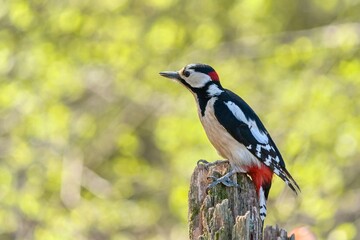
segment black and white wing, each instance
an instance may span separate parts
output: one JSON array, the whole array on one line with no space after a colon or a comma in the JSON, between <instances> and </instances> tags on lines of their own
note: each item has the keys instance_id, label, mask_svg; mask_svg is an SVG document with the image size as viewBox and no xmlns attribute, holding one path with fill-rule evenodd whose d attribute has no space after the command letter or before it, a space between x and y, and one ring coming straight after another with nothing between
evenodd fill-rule
<instances>
[{"instance_id":1,"label":"black and white wing","mask_svg":"<svg viewBox=\"0 0 360 240\"><path fill-rule=\"evenodd\" d=\"M296 193L300 189L298 185L286 169L284 161L274 142L257 115L244 100L229 90L225 90L222 94L218 96L218 100L214 104L215 115L218 120L224 127L231 136L244 145L258 159L267 166L277 175Z\"/></svg>"}]
</instances>

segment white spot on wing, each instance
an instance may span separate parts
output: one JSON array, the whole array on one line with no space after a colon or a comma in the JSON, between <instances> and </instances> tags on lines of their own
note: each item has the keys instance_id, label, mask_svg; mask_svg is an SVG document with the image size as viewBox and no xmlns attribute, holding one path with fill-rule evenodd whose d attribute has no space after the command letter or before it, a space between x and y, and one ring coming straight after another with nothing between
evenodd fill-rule
<instances>
[{"instance_id":1,"label":"white spot on wing","mask_svg":"<svg viewBox=\"0 0 360 240\"><path fill-rule=\"evenodd\" d=\"M255 121L256 120L249 119L245 116L244 112L234 103L230 101L229 101L225 103L226 105L229 109L234 115L237 119L243 122L247 125L251 132L254 138L260 143L264 144L268 144L269 139L265 133L259 129Z\"/></svg>"},{"instance_id":2,"label":"white spot on wing","mask_svg":"<svg viewBox=\"0 0 360 240\"><path fill-rule=\"evenodd\" d=\"M270 166L271 164L272 159L270 155L268 156L267 156L264 162L264 163L266 166Z\"/></svg>"},{"instance_id":3,"label":"white spot on wing","mask_svg":"<svg viewBox=\"0 0 360 240\"><path fill-rule=\"evenodd\" d=\"M274 168L273 172L277 175L281 174L280 173L279 169L275 168Z\"/></svg>"}]
</instances>

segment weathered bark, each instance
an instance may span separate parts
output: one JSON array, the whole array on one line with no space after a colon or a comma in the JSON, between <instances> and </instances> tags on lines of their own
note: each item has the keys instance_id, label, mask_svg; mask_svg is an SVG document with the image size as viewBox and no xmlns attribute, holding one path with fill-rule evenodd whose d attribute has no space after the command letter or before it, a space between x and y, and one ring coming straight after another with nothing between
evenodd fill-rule
<instances>
[{"instance_id":1,"label":"weathered bark","mask_svg":"<svg viewBox=\"0 0 360 240\"><path fill-rule=\"evenodd\" d=\"M277 225L275 226L266 226L265 230L264 231L264 240L274 240L272 239L281 240L295 240L295 236L293 235L292 234L289 238L287 235L287 233L284 229L280 229Z\"/></svg>"},{"instance_id":2,"label":"weathered bark","mask_svg":"<svg viewBox=\"0 0 360 240\"><path fill-rule=\"evenodd\" d=\"M206 193L206 188L212 180L208 177L213 176L219 177L228 172L230 167L228 163L220 163L215 165L207 167L201 164L196 167L191 179L189 195L189 213L188 217L189 223L189 231L190 239L197 240L262 240L262 222L259 215L259 205L253 183L246 174L235 174L232 179L239 184L239 187L226 187L220 183ZM288 240L286 231L281 229L270 227L266 227L264 234L264 239Z\"/></svg>"}]
</instances>

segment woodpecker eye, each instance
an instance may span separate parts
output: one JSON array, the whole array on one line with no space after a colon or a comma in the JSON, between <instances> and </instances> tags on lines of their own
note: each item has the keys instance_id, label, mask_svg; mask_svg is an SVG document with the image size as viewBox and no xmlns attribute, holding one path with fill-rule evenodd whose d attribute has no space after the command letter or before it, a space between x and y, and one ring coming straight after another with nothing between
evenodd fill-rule
<instances>
[{"instance_id":1,"label":"woodpecker eye","mask_svg":"<svg viewBox=\"0 0 360 240\"><path fill-rule=\"evenodd\" d=\"M189 77L190 76L190 72L188 71L184 71L183 74L185 77Z\"/></svg>"}]
</instances>

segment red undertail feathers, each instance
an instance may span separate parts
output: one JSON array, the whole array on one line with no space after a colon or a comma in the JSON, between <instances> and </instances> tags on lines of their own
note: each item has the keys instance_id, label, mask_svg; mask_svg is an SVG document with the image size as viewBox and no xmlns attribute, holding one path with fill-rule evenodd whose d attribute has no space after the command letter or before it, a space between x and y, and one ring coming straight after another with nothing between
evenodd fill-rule
<instances>
[{"instance_id":1,"label":"red undertail feathers","mask_svg":"<svg viewBox=\"0 0 360 240\"><path fill-rule=\"evenodd\" d=\"M268 191L270 190L271 183L272 181L273 173L270 168L262 164L263 165L259 168L258 166L249 167L247 172L248 174L252 179L253 183L254 183L257 194L259 195L259 191L261 186L265 187L265 190L264 188L266 199L268 195Z\"/></svg>"}]
</instances>

